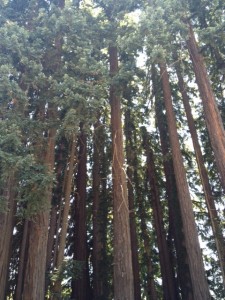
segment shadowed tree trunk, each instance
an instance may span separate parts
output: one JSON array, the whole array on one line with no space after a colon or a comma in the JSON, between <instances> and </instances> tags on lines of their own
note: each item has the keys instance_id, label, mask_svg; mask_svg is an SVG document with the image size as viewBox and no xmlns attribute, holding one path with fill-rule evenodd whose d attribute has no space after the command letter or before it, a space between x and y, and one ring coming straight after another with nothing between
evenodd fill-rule
<instances>
[{"instance_id":1,"label":"shadowed tree trunk","mask_svg":"<svg viewBox=\"0 0 225 300\"><path fill-rule=\"evenodd\" d=\"M104 150L104 143L102 143L102 139L100 135L101 133L101 122L98 120L95 124L94 139L93 137L94 142L93 165L93 287L94 299L96 300L100 299L104 296L103 291L102 256L103 238L101 234L101 228L100 209L101 211L100 202L101 175L100 173L101 167L101 156Z\"/></svg>"},{"instance_id":2,"label":"shadowed tree trunk","mask_svg":"<svg viewBox=\"0 0 225 300\"><path fill-rule=\"evenodd\" d=\"M106 162L108 159L106 151L106 144L105 125L101 122L99 116L99 120L95 124L94 139L93 168L93 294L94 300L99 300L108 299L109 291L109 284L108 279L111 273L104 271L108 268L107 261L107 240L108 206L109 204L107 200L108 196L106 191L107 189L107 175L108 167L106 166Z\"/></svg>"},{"instance_id":3,"label":"shadowed tree trunk","mask_svg":"<svg viewBox=\"0 0 225 300\"><path fill-rule=\"evenodd\" d=\"M148 232L147 223L146 225L147 216L146 211L144 205L143 190L142 190L139 176L138 171L138 160L137 155L138 155L136 147L135 149L133 159L133 175L134 187L137 199L136 200L137 205L138 209L137 211L137 215L140 221L140 234L142 241L143 239L144 250L143 257L144 263L146 267L147 272L146 277L147 277L146 281L146 285L145 289L148 297L147 299L155 300L159 299L156 290L156 285L154 279L154 274L152 261L151 248L151 240ZM137 135L135 131L133 131L133 135L134 145L137 145Z\"/></svg>"},{"instance_id":4,"label":"shadowed tree trunk","mask_svg":"<svg viewBox=\"0 0 225 300\"><path fill-rule=\"evenodd\" d=\"M46 258L47 248L48 235L49 217L49 209L47 206L46 209L37 214L33 218L29 223L28 234L28 247L27 254L25 275L24 282L22 300L29 300L44 299L45 289ZM48 138L47 152L45 158L45 163L48 168L49 172L53 172L54 163L55 143L56 129L49 129ZM46 205L50 206L51 202L52 190L52 185L49 185L46 192Z\"/></svg>"},{"instance_id":5,"label":"shadowed tree trunk","mask_svg":"<svg viewBox=\"0 0 225 300\"><path fill-rule=\"evenodd\" d=\"M163 163L164 171L166 179L166 192L168 201L169 213L169 220L172 231L176 251L178 283L179 283L181 291L182 299L187 300L192 300L193 298L192 284L191 281L190 272L187 259L187 252L185 246L183 230L183 225L179 201L177 191L176 182L173 165L171 150L169 140L168 127L166 123L166 117L163 111L165 107L163 102L161 98L161 86L160 79L156 72L155 66L152 66L152 72L153 90L155 97L155 103L156 119L160 137L161 146L163 157Z\"/></svg>"},{"instance_id":6,"label":"shadowed tree trunk","mask_svg":"<svg viewBox=\"0 0 225 300\"><path fill-rule=\"evenodd\" d=\"M24 221L23 231L23 235L21 244L20 249L19 261L18 274L17 284L16 287L15 300L20 300L21 298L22 293L23 281L25 269L25 262L27 246L27 240L29 221L27 220Z\"/></svg>"},{"instance_id":7,"label":"shadowed tree trunk","mask_svg":"<svg viewBox=\"0 0 225 300\"><path fill-rule=\"evenodd\" d=\"M196 156L197 163L204 192L209 216L212 227L217 249L221 269L222 273L224 286L225 286L225 243L222 231L222 225L220 222L215 205L211 188L207 171L204 164L204 161L200 145L198 139L197 131L196 130L194 120L192 113L188 95L186 91L186 86L182 76L181 69L178 62L175 67L177 72L179 88L182 95L182 99L184 104L185 110L190 131Z\"/></svg>"},{"instance_id":8,"label":"shadowed tree trunk","mask_svg":"<svg viewBox=\"0 0 225 300\"><path fill-rule=\"evenodd\" d=\"M170 142L171 144L173 158L173 162L177 186L178 196L180 203L183 226L185 244L187 251L188 262L190 270L191 277L193 290L194 300L203 299L207 300L211 298L209 292L208 285L206 279L202 257L199 243L197 230L195 222L191 199L190 197L188 185L179 143L178 133L177 132L175 115L173 109L171 92L169 82L169 78L166 67L166 64L162 62L160 65L160 71L162 83L167 118Z\"/></svg>"},{"instance_id":9,"label":"shadowed tree trunk","mask_svg":"<svg viewBox=\"0 0 225 300\"><path fill-rule=\"evenodd\" d=\"M11 174L8 178L5 186L3 192L3 196L6 202L6 211L0 213L0 299L5 299L6 295L6 286L8 279L8 272L10 257L12 240L14 221L14 217L16 209L15 194L15 189L14 174Z\"/></svg>"},{"instance_id":10,"label":"shadowed tree trunk","mask_svg":"<svg viewBox=\"0 0 225 300\"><path fill-rule=\"evenodd\" d=\"M213 92L210 81L208 77L204 59L196 42L193 30L190 24L188 24L189 28L189 37L187 41L187 45L193 65L194 73L195 71L196 80L202 100L205 118L208 131L211 143L214 153L217 168L219 172L222 185L225 191L225 134L223 125L222 121Z\"/></svg>"},{"instance_id":11,"label":"shadowed tree trunk","mask_svg":"<svg viewBox=\"0 0 225 300\"><path fill-rule=\"evenodd\" d=\"M76 140L74 134L71 139L70 145L70 149L67 167L66 168L64 176L65 176L65 181L63 195L64 193L64 203L62 215L61 225L61 229L59 241L59 245L56 245L57 249L57 256L55 268L59 271L59 274L62 270L64 257L64 252L66 244L66 238L68 226L68 221L70 206L70 199L72 188L72 183L74 171L75 152L76 148ZM59 296L61 297L61 292L62 288L60 279L58 279L54 284L53 289L53 293L57 294L52 299L56 300L60 297Z\"/></svg>"},{"instance_id":12,"label":"shadowed tree trunk","mask_svg":"<svg viewBox=\"0 0 225 300\"><path fill-rule=\"evenodd\" d=\"M132 130L134 129L134 125L131 119L131 109L127 108L125 115L125 125L126 147L126 155L128 167L127 168L127 174L128 180L127 184L128 188L128 198L130 214L130 227L131 243L132 261L134 281L134 300L141 300L140 277L140 272L138 256L138 244L136 224L135 202L134 189L134 181L133 183L134 175L133 167L134 155L135 155L134 150L134 145L132 137ZM128 101L128 106L132 106L130 99L129 90L127 95Z\"/></svg>"},{"instance_id":13,"label":"shadowed tree trunk","mask_svg":"<svg viewBox=\"0 0 225 300\"><path fill-rule=\"evenodd\" d=\"M87 220L86 213L86 200L87 168L87 138L83 128L84 124L80 124L80 135L78 141L79 145L78 162L76 182L75 207L75 229L74 252L74 260L81 264L81 277L73 279L72 284L72 298L78 300L84 300L89 299L89 292L88 275L87 252L87 231L86 224Z\"/></svg>"},{"instance_id":14,"label":"shadowed tree trunk","mask_svg":"<svg viewBox=\"0 0 225 300\"><path fill-rule=\"evenodd\" d=\"M113 243L114 247L114 300L134 300L133 276L132 265L131 247L129 221L129 214L128 199L126 177L124 165L123 142L123 138L121 114L121 104L116 85L113 82L110 87L111 120L113 156L112 163L113 187L113 219L114 241ZM109 52L110 72L112 79L118 73L118 64L117 47L113 46L109 46Z\"/></svg>"},{"instance_id":15,"label":"shadowed tree trunk","mask_svg":"<svg viewBox=\"0 0 225 300\"><path fill-rule=\"evenodd\" d=\"M161 206L159 192L156 175L156 170L155 166L153 153L151 149L149 144L146 130L143 130L143 139L144 147L146 151L147 161L147 177L149 182L151 195L151 206L152 206L154 222L159 253L160 266L161 270L163 287L163 299L167 300L178 299L178 294L176 290L175 278L174 277L173 266L170 260L170 255L169 248L167 243L165 230L164 227L162 208Z\"/></svg>"}]
</instances>

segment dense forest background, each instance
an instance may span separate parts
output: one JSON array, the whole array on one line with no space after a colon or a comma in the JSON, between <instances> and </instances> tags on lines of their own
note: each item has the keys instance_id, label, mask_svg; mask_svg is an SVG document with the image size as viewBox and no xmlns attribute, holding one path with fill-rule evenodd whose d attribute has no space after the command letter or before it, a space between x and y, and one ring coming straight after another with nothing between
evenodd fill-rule
<instances>
[{"instance_id":1,"label":"dense forest background","mask_svg":"<svg viewBox=\"0 0 225 300\"><path fill-rule=\"evenodd\" d=\"M225 4L223 0L38 0L0 0L0 299L29 300L60 299L93 300L138 300L142 299L189 300L225 299L225 206L224 202L225 176Z\"/></svg>"}]
</instances>

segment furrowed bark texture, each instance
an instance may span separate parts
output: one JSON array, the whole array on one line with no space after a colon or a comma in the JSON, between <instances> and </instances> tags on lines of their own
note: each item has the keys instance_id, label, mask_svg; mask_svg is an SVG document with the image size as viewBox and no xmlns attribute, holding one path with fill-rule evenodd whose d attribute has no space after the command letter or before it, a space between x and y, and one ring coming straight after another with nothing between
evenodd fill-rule
<instances>
[{"instance_id":1,"label":"furrowed bark texture","mask_svg":"<svg viewBox=\"0 0 225 300\"><path fill-rule=\"evenodd\" d=\"M220 176L222 186L225 191L225 134L221 116L218 109L216 101L207 72L203 57L197 44L192 27L189 25L189 37L187 41L187 45L193 65L194 72L196 77L196 81L198 86L202 101L206 123L211 143L214 153L216 163Z\"/></svg>"},{"instance_id":2,"label":"furrowed bark texture","mask_svg":"<svg viewBox=\"0 0 225 300\"><path fill-rule=\"evenodd\" d=\"M140 276L140 271L138 253L138 248L139 250L138 244L136 220L135 207L135 200L133 180L134 178L133 164L134 160L134 145L132 137L132 128L135 128L131 118L131 110L128 108L125 114L125 124L126 146L126 154L128 167L127 170L128 183L127 181L128 193L128 199L130 214L130 229L131 241L132 263L133 268L134 286L134 296L135 300L141 300ZM131 97L127 96L130 98L128 102L131 102Z\"/></svg>"},{"instance_id":3,"label":"furrowed bark texture","mask_svg":"<svg viewBox=\"0 0 225 300\"><path fill-rule=\"evenodd\" d=\"M113 155L112 165L113 183L113 215L114 237L114 296L115 300L134 300L133 276L131 250L130 232L129 223L129 216L128 197L127 190L126 175L124 167L123 140L120 97L118 96L117 89L114 83L112 83L110 89L111 120ZM117 48L111 45L109 49L110 73L113 81L114 74L115 76L118 71L118 65Z\"/></svg>"},{"instance_id":4,"label":"furrowed bark texture","mask_svg":"<svg viewBox=\"0 0 225 300\"><path fill-rule=\"evenodd\" d=\"M166 110L170 141L172 150L173 160L175 175L177 186L179 200L180 202L181 212L183 223L184 236L187 252L188 262L190 270L191 277L193 290L194 300L203 299L211 299L207 282L205 275L203 262L199 243L197 230L194 218L194 216L186 175L185 168L184 170L183 160L180 148L178 134L177 132L175 115L173 109L171 92L169 82L169 77L167 72L166 63L160 63L160 72L161 76Z\"/></svg>"},{"instance_id":5,"label":"furrowed bark texture","mask_svg":"<svg viewBox=\"0 0 225 300\"><path fill-rule=\"evenodd\" d=\"M183 227L183 221L182 221L180 205L178 197L175 177L169 139L168 127L166 121L166 117L163 112L164 108L164 104L161 98L161 88L160 79L157 74L155 66L152 66L153 87L155 98L155 105L157 125L159 130L160 140L163 157L163 163L164 171L166 179L166 190L168 202L169 212L169 219L175 246L176 251L177 269L178 283L180 287L182 298L184 300L193 300L193 292L189 268L187 258L187 253L185 244L184 240Z\"/></svg>"},{"instance_id":6,"label":"furrowed bark texture","mask_svg":"<svg viewBox=\"0 0 225 300\"><path fill-rule=\"evenodd\" d=\"M184 105L188 123L192 139L199 171L200 176L204 192L206 203L211 224L216 244L223 280L224 285L225 287L225 243L222 230L222 225L219 219L215 205L213 196L212 191L209 180L208 173L204 164L204 160L199 142L194 120L192 113L188 95L186 91L186 87L179 64L176 68L178 79L178 83L182 96L183 103Z\"/></svg>"}]
</instances>

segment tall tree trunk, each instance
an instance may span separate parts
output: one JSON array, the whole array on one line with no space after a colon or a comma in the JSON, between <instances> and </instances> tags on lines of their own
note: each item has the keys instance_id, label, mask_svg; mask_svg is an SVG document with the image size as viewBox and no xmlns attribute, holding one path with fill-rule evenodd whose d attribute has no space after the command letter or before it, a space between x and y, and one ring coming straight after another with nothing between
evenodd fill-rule
<instances>
[{"instance_id":1,"label":"tall tree trunk","mask_svg":"<svg viewBox=\"0 0 225 300\"><path fill-rule=\"evenodd\" d=\"M151 245L151 241L146 223L146 212L142 201L143 201L142 197L138 196L137 200L138 204L138 215L140 219L140 224L141 234L140 234L143 240L144 248L144 252L143 256L147 271L147 282L146 291L148 298L146 299L156 300L159 298L158 297L156 289L156 285L154 279L154 274L152 260ZM137 182L139 182L135 180L135 185L137 188ZM137 179L136 175L134 179Z\"/></svg>"},{"instance_id":2,"label":"tall tree trunk","mask_svg":"<svg viewBox=\"0 0 225 300\"><path fill-rule=\"evenodd\" d=\"M201 180L203 187L206 203L211 224L216 244L222 274L224 286L225 286L225 242L222 231L222 225L220 222L215 205L211 188L207 171L204 164L204 161L199 142L197 132L195 126L194 119L192 113L188 95L186 91L186 86L182 76L182 73L179 65L177 63L175 67L177 72L179 88L181 93L184 106L191 135L196 156L199 171Z\"/></svg>"},{"instance_id":3,"label":"tall tree trunk","mask_svg":"<svg viewBox=\"0 0 225 300\"><path fill-rule=\"evenodd\" d=\"M56 172L56 180L57 184L53 191L53 197L51 211L49 227L48 240L47 248L46 267L46 274L47 272L46 281L46 292L50 283L50 279L48 275L50 272L50 270L54 270L56 258L54 259L56 255L57 247L58 244L59 226L61 214L61 210L60 209L58 214L58 212L60 201L61 203L63 185L62 183L62 179L63 167L64 169L66 163L64 158L62 158L66 155L64 153L65 147L64 142L61 142L60 146L59 147L59 152L55 159L57 163Z\"/></svg>"},{"instance_id":4,"label":"tall tree trunk","mask_svg":"<svg viewBox=\"0 0 225 300\"><path fill-rule=\"evenodd\" d=\"M111 120L113 156L112 164L113 186L113 211L114 249L114 299L117 300L121 299L128 300L134 300L133 276L132 265L131 247L129 221L129 214L128 199L126 177L124 166L123 139L121 113L121 104L117 89L117 88L113 82L110 87ZM118 64L117 47L113 46L109 46L109 51L110 73L112 78L118 73Z\"/></svg>"},{"instance_id":5,"label":"tall tree trunk","mask_svg":"<svg viewBox=\"0 0 225 300\"><path fill-rule=\"evenodd\" d=\"M49 215L49 208L45 207L47 208L34 216L30 224L28 231L28 245L26 267L24 282L22 300L31 300L44 299L45 289L46 258L47 248L48 235ZM53 172L54 164L55 143L56 129L49 129L48 138L47 152L45 158L45 164L48 166L49 172ZM46 205L50 207L51 203L52 185L50 185L46 193Z\"/></svg>"},{"instance_id":6,"label":"tall tree trunk","mask_svg":"<svg viewBox=\"0 0 225 300\"><path fill-rule=\"evenodd\" d=\"M137 214L140 220L140 229L141 233L140 234L143 241L144 247L144 254L143 252L144 261L147 271L147 281L146 292L148 297L147 299L155 300L159 299L158 298L156 290L156 285L154 280L154 276L151 251L151 240L148 232L147 223L146 225L147 216L146 211L144 205L143 191L141 187L141 184L138 172L138 161L137 154L138 156L137 149L134 154L133 160L134 176L134 186L137 197L137 201L136 199L138 209ZM135 131L134 132L134 145L137 145L137 135ZM146 183L145 186L147 187Z\"/></svg>"},{"instance_id":7,"label":"tall tree trunk","mask_svg":"<svg viewBox=\"0 0 225 300\"><path fill-rule=\"evenodd\" d=\"M164 108L164 105L161 99L161 88L160 79L156 72L155 66L152 66L152 74L153 90L155 97L155 105L156 117L157 125L159 130L160 140L163 157L163 163L164 171L166 179L166 192L168 200L169 216L169 220L172 231L176 252L178 284L179 282L182 298L184 300L193 300L193 292L192 285L187 257L187 251L185 247L183 228L183 221L182 221L180 205L177 192L176 181L174 172L173 163L170 146L169 139L168 127L166 123L166 117L163 112Z\"/></svg>"},{"instance_id":8,"label":"tall tree trunk","mask_svg":"<svg viewBox=\"0 0 225 300\"><path fill-rule=\"evenodd\" d=\"M21 244L20 248L19 263L18 272L18 276L16 288L15 299L13 300L21 300L22 290L24 277L25 269L25 261L27 250L27 241L28 231L29 221L27 220L24 221L23 231L23 235Z\"/></svg>"},{"instance_id":9,"label":"tall tree trunk","mask_svg":"<svg viewBox=\"0 0 225 300\"><path fill-rule=\"evenodd\" d=\"M181 212L183 223L184 236L186 248L192 283L194 298L194 300L203 299L211 299L210 295L207 282L205 275L203 262L199 243L197 230L194 218L194 215L185 171L179 143L178 133L177 132L175 115L173 109L171 92L169 82L169 78L166 67L166 63L160 63L160 71L162 82L163 91L166 110L170 141L172 150L174 168L179 200L180 202Z\"/></svg>"},{"instance_id":10,"label":"tall tree trunk","mask_svg":"<svg viewBox=\"0 0 225 300\"><path fill-rule=\"evenodd\" d=\"M6 202L6 211L0 213L0 299L5 299L6 295L6 286L8 279L8 275L11 249L13 230L14 223L15 207L16 204L15 199L15 191L14 187L15 185L15 181L14 174L10 174L8 178L3 192L3 196Z\"/></svg>"},{"instance_id":11,"label":"tall tree trunk","mask_svg":"<svg viewBox=\"0 0 225 300\"><path fill-rule=\"evenodd\" d=\"M61 229L59 241L59 245L56 245L57 249L57 256L55 268L57 269L59 273L62 271L64 256L64 252L66 244L66 238L68 226L68 219L70 207L70 199L72 188L72 183L74 171L75 152L76 148L76 140L74 135L71 140L71 148L69 153L69 157L67 167L65 171L65 178L64 199L64 205L62 214ZM54 294L57 294L51 299L57 300L60 296L61 298L61 290L62 288L61 283L61 279L57 279L52 289Z\"/></svg>"},{"instance_id":12,"label":"tall tree trunk","mask_svg":"<svg viewBox=\"0 0 225 300\"><path fill-rule=\"evenodd\" d=\"M84 300L89 299L88 273L87 262L87 231L86 224L87 220L86 215L86 194L87 172L87 138L83 128L83 124L81 124L80 127L79 145L78 164L77 177L76 179L77 189L75 197L75 230L74 253L74 260L81 264L82 271L81 272L81 277L73 280L72 285L72 298L79 300Z\"/></svg>"},{"instance_id":13,"label":"tall tree trunk","mask_svg":"<svg viewBox=\"0 0 225 300\"><path fill-rule=\"evenodd\" d=\"M101 122L98 120L95 124L95 128L93 141L94 145L93 162L93 286L94 300L102 299L103 295L103 280L101 267L102 257L102 245L103 247L102 241L103 237L101 235L101 229L100 208L101 210L100 203L101 176L100 172L101 168L101 155L103 150L104 144L103 144L100 136Z\"/></svg>"},{"instance_id":14,"label":"tall tree trunk","mask_svg":"<svg viewBox=\"0 0 225 300\"><path fill-rule=\"evenodd\" d=\"M178 294L176 290L176 287L172 263L171 264L170 258L170 254L166 238L166 234L165 232L163 218L162 209L160 201L159 191L157 183L156 170L154 162L154 158L152 150L148 144L149 144L147 136L146 137L147 132L143 132L143 136L144 144L146 150L147 162L147 175L150 187L152 208L153 212L154 224L156 232L157 244L158 244L160 265L162 277L163 289L163 298L166 300L178 299Z\"/></svg>"},{"instance_id":15,"label":"tall tree trunk","mask_svg":"<svg viewBox=\"0 0 225 300\"><path fill-rule=\"evenodd\" d=\"M208 77L206 68L202 54L201 54L196 41L193 30L190 24L188 24L189 28L189 37L187 41L187 45L190 55L192 61L197 83L201 97L203 105L204 113L207 127L211 143L214 153L217 168L219 172L222 185L225 191L225 134L223 125L222 121L213 92L210 81Z\"/></svg>"},{"instance_id":16,"label":"tall tree trunk","mask_svg":"<svg viewBox=\"0 0 225 300\"><path fill-rule=\"evenodd\" d=\"M128 199L130 214L130 228L131 242L132 262L134 282L134 300L141 300L140 276L139 260L138 255L138 243L136 223L135 202L134 189L133 182L134 178L133 165L133 161L135 153L134 152L134 145L132 137L132 128L134 127L133 123L131 119L131 109L127 108L125 115L125 124L126 146L126 155L128 167L127 170L128 184L127 182L128 192ZM132 105L129 98L128 100L128 106ZM127 97L130 98L130 95Z\"/></svg>"},{"instance_id":17,"label":"tall tree trunk","mask_svg":"<svg viewBox=\"0 0 225 300\"><path fill-rule=\"evenodd\" d=\"M105 132L105 126L99 119L95 124L95 128L93 142L94 142L93 165L93 296L94 300L107 299L109 294L108 279L106 275L107 263L106 265L107 257L107 227L108 207L106 191L107 190L106 185L107 169L105 163L108 158L105 152L106 143ZM108 276L108 270L107 273Z\"/></svg>"}]
</instances>

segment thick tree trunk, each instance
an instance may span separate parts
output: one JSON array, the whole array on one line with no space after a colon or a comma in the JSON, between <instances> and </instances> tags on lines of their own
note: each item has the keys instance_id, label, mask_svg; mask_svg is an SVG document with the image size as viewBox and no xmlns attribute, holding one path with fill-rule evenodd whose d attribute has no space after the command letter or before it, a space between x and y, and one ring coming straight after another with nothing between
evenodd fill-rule
<instances>
[{"instance_id":1,"label":"thick tree trunk","mask_svg":"<svg viewBox=\"0 0 225 300\"><path fill-rule=\"evenodd\" d=\"M190 24L188 24L189 28L189 37L187 41L187 44L191 59L193 63L193 67L195 74L197 83L201 97L203 105L204 113L207 127L216 162L217 168L219 172L222 185L225 191L225 134L223 125L222 121L213 92L210 81L208 77L206 68L203 57L201 54L196 41L193 30Z\"/></svg>"},{"instance_id":2,"label":"thick tree trunk","mask_svg":"<svg viewBox=\"0 0 225 300\"><path fill-rule=\"evenodd\" d=\"M223 278L224 285L225 287L225 243L222 231L222 225L220 222L215 205L211 188L207 171L204 164L204 161L199 142L197 132L195 126L194 119L192 113L188 95L186 91L186 86L181 73L180 67L178 64L175 66L177 72L179 88L182 95L182 99L184 104L185 110L190 131L196 156L199 172L204 192L209 216L216 244L219 260Z\"/></svg>"},{"instance_id":3,"label":"thick tree trunk","mask_svg":"<svg viewBox=\"0 0 225 300\"><path fill-rule=\"evenodd\" d=\"M166 235L164 227L162 211L160 200L159 193L156 176L156 171L154 161L153 153L148 144L146 135L143 137L146 151L147 161L147 175L149 182L151 193L151 202L153 213L154 222L156 233L158 247L159 251L159 255L160 265L162 277L163 289L164 299L167 300L178 299L178 294L176 290L175 278L174 277L173 266L170 260L170 254L166 238Z\"/></svg>"},{"instance_id":4,"label":"thick tree trunk","mask_svg":"<svg viewBox=\"0 0 225 300\"><path fill-rule=\"evenodd\" d=\"M183 163L183 159L181 153L176 125L176 121L173 109L171 92L169 82L169 78L166 67L165 63L160 63L160 72L161 76L166 110L170 141L172 150L174 168L179 200L180 202L181 212L183 223L184 236L186 248L192 283L194 298L194 300L202 299L206 300L211 298L210 295L207 282L205 275L203 262L199 243L197 230L194 218L194 215L185 171Z\"/></svg>"},{"instance_id":5,"label":"thick tree trunk","mask_svg":"<svg viewBox=\"0 0 225 300\"><path fill-rule=\"evenodd\" d=\"M87 172L87 139L86 134L83 129L83 124L81 124L80 129L81 130L79 140L78 168L76 181L77 187L75 198L75 230L74 253L74 260L82 264L81 277L73 280L72 285L72 298L79 300L84 300L89 299L88 273L87 264L87 246L86 209L86 194Z\"/></svg>"},{"instance_id":6,"label":"thick tree trunk","mask_svg":"<svg viewBox=\"0 0 225 300\"><path fill-rule=\"evenodd\" d=\"M110 89L111 119L112 138L113 156L112 164L113 186L113 218L114 240L114 299L117 300L121 299L128 300L134 300L133 274L132 267L131 244L130 238L129 217L128 197L127 190L126 175L124 167L123 140L120 98L116 86L112 82ZM109 46L109 51L110 73L112 77L118 73L118 63L117 48L113 46Z\"/></svg>"},{"instance_id":7,"label":"thick tree trunk","mask_svg":"<svg viewBox=\"0 0 225 300\"><path fill-rule=\"evenodd\" d=\"M34 216L30 224L28 232L28 243L27 258L22 300L31 300L44 299L45 289L46 260L47 246L48 237L49 215L49 208L46 207L46 210L41 212ZM52 171L53 173L54 163L55 143L56 129L49 129L47 152L45 158L45 163L51 173ZM52 185L50 185L46 194L46 205L50 207L51 203L52 189Z\"/></svg>"},{"instance_id":8,"label":"thick tree trunk","mask_svg":"<svg viewBox=\"0 0 225 300\"><path fill-rule=\"evenodd\" d=\"M166 123L166 117L163 112L164 108L164 105L161 99L161 88L160 79L156 72L155 68L153 65L152 70L153 91L155 96L155 105L157 125L159 130L160 140L163 157L163 163L164 171L166 179L166 192L168 200L169 214L169 220L172 231L176 252L178 284L179 282L182 298L184 300L193 300L193 292L189 268L187 258L187 252L185 246L183 230L183 225L180 206L178 197L175 177L171 152L169 140L168 127Z\"/></svg>"},{"instance_id":9,"label":"thick tree trunk","mask_svg":"<svg viewBox=\"0 0 225 300\"><path fill-rule=\"evenodd\" d=\"M134 127L131 118L131 111L128 107L125 116L125 124L126 146L126 154L128 167L127 170L128 184L127 182L128 192L128 199L130 214L130 228L131 242L132 262L134 282L134 300L141 300L140 276L140 272L138 254L138 242L136 224L135 203L134 188L133 184L134 174L133 168L134 156L135 155L134 150L134 145L132 137L132 128ZM129 106L131 104L129 99L128 99Z\"/></svg>"},{"instance_id":10,"label":"thick tree trunk","mask_svg":"<svg viewBox=\"0 0 225 300\"><path fill-rule=\"evenodd\" d=\"M15 185L14 178L14 174L11 174L8 178L6 185L3 192L3 196L7 204L6 212L0 212L0 299L5 299L6 295L6 286L8 279L8 271L10 258L12 239L14 222L15 208L15 196L14 183Z\"/></svg>"}]
</instances>

